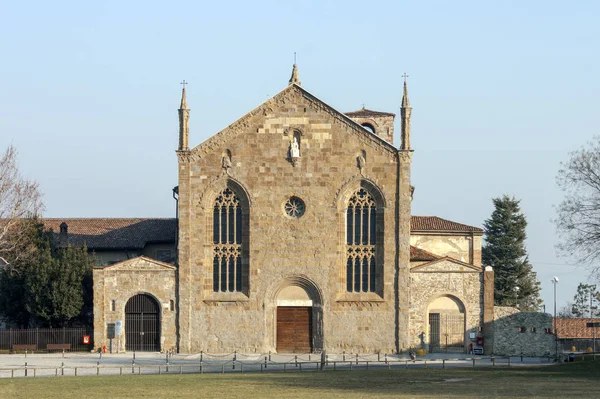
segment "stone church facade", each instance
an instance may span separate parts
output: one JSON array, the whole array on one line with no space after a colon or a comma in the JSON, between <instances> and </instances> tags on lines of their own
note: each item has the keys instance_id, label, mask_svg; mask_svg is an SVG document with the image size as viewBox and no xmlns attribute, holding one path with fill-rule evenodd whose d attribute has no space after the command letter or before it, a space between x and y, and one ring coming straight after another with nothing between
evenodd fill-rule
<instances>
[{"instance_id":1,"label":"stone church facade","mask_svg":"<svg viewBox=\"0 0 600 399\"><path fill-rule=\"evenodd\" d=\"M489 348L489 325L493 317L493 271L481 267L481 229L435 217L412 216L410 124L411 110L405 81L402 101L399 149L393 145L395 115L366 109L342 114L301 87L295 64L288 87L194 149L189 147L189 111L184 87L179 111L180 127L178 156L179 180L175 192L178 206L175 239L158 241L150 221L141 220L116 230L95 230L95 235L110 234L123 239L120 248L129 245L125 230L139 241L145 233L150 238L122 259L115 255L124 248L104 251L117 261L98 265L94 271L94 342L97 347L112 345L117 350L131 350L140 338L152 350L176 349L183 353L210 352L343 352L397 352L413 348L466 351L470 345ZM80 224L80 239L87 240L85 223L65 220L64 233L76 238ZM159 260L158 252L172 247L173 257ZM96 248L101 259L103 248Z\"/></svg>"}]
</instances>

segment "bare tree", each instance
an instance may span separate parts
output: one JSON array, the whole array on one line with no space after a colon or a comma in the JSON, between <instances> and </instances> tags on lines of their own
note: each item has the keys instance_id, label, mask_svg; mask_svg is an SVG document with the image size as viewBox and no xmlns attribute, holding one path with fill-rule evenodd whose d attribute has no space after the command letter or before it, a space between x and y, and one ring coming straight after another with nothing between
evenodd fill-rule
<instances>
[{"instance_id":1,"label":"bare tree","mask_svg":"<svg viewBox=\"0 0 600 399\"><path fill-rule=\"evenodd\" d=\"M557 248L564 255L576 257L579 262L591 265L592 271L596 273L600 272L600 266L594 263L600 259L600 136L596 136L585 146L579 150L570 153L568 161L561 164L557 179L557 183L564 193L564 198L557 208L557 217L555 221L561 241Z\"/></svg>"},{"instance_id":2,"label":"bare tree","mask_svg":"<svg viewBox=\"0 0 600 399\"><path fill-rule=\"evenodd\" d=\"M20 229L18 225L25 217L36 216L43 210L42 196L37 182L24 179L19 172L17 161L17 151L15 147L10 145L0 159L0 254L10 252L14 247L18 245L20 236Z\"/></svg>"},{"instance_id":3,"label":"bare tree","mask_svg":"<svg viewBox=\"0 0 600 399\"><path fill-rule=\"evenodd\" d=\"M576 318L577 316L572 312L572 308L573 306L572 302L567 302L563 307L559 309L557 316L557 317L564 318Z\"/></svg>"}]
</instances>

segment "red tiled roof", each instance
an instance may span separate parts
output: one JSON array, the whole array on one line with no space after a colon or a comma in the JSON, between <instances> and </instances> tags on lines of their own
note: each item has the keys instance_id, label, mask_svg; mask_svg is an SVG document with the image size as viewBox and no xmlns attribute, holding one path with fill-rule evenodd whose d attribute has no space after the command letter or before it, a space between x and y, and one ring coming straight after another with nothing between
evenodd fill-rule
<instances>
[{"instance_id":1,"label":"red tiled roof","mask_svg":"<svg viewBox=\"0 0 600 399\"><path fill-rule=\"evenodd\" d=\"M420 248L415 247L411 245L410 248L410 261L431 261L439 259L440 257L430 252L424 250Z\"/></svg>"},{"instance_id":2,"label":"red tiled roof","mask_svg":"<svg viewBox=\"0 0 600 399\"><path fill-rule=\"evenodd\" d=\"M177 226L177 220L173 218L48 218L43 220L45 227L52 230L58 235L61 223L65 222L68 226L68 243L74 246L81 246L85 244L90 249L142 249L147 243L172 243L176 242ZM411 231L433 231L482 232L480 228L457 223L436 217L411 216ZM434 260L440 257L417 248L411 249L411 260Z\"/></svg>"},{"instance_id":3,"label":"red tiled roof","mask_svg":"<svg viewBox=\"0 0 600 399\"><path fill-rule=\"evenodd\" d=\"M373 117L390 116L395 117L394 113L383 112L371 110L363 108L362 109L355 111L345 113L345 115L351 118L368 118Z\"/></svg>"},{"instance_id":4,"label":"red tiled roof","mask_svg":"<svg viewBox=\"0 0 600 399\"><path fill-rule=\"evenodd\" d=\"M68 243L74 246L80 246L87 245L88 249L142 249L147 243L172 243L176 242L177 220L172 218L52 218L42 219L45 227L54 231L57 236L60 231L60 226L64 221L68 225Z\"/></svg>"},{"instance_id":5,"label":"red tiled roof","mask_svg":"<svg viewBox=\"0 0 600 399\"><path fill-rule=\"evenodd\" d=\"M593 322L600 323L600 318L556 318L556 334L559 339L572 339L577 338L582 339L592 339L595 333L597 339L600 332L600 327L593 328L591 327L587 327L587 323Z\"/></svg>"},{"instance_id":6,"label":"red tiled roof","mask_svg":"<svg viewBox=\"0 0 600 399\"><path fill-rule=\"evenodd\" d=\"M458 223L434 216L411 216L411 232L420 231L438 231L461 232L470 232L483 233L483 229L476 227Z\"/></svg>"}]
</instances>

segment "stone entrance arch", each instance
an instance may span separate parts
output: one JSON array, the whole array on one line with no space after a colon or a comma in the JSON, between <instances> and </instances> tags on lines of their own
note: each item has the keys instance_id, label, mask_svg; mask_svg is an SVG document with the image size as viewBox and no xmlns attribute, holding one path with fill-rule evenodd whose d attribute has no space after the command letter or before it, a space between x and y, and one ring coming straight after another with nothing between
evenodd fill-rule
<instances>
[{"instance_id":1,"label":"stone entrance arch","mask_svg":"<svg viewBox=\"0 0 600 399\"><path fill-rule=\"evenodd\" d=\"M464 352L465 348L465 305L457 298L449 295L445 295L436 298L429 304L427 312L428 312L429 352Z\"/></svg>"},{"instance_id":2,"label":"stone entrance arch","mask_svg":"<svg viewBox=\"0 0 600 399\"><path fill-rule=\"evenodd\" d=\"M306 353L321 350L323 346L322 329L322 319L323 315L321 295L315 284L305 278L299 277L285 279L274 291L274 305L275 317L274 346L278 353Z\"/></svg>"},{"instance_id":3,"label":"stone entrance arch","mask_svg":"<svg viewBox=\"0 0 600 399\"><path fill-rule=\"evenodd\" d=\"M160 326L160 306L156 299L147 294L138 294L131 297L126 304L125 309L125 328L126 350L131 351L161 351Z\"/></svg>"}]
</instances>

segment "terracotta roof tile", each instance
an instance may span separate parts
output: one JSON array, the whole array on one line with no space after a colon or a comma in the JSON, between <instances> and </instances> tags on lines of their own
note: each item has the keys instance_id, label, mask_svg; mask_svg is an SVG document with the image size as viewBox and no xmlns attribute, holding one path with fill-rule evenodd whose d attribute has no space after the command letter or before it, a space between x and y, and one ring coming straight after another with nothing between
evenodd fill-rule
<instances>
[{"instance_id":1,"label":"terracotta roof tile","mask_svg":"<svg viewBox=\"0 0 600 399\"><path fill-rule=\"evenodd\" d=\"M363 108L362 109L355 111L345 113L345 115L351 118L364 118L375 117L388 116L395 117L394 113L383 112L371 110Z\"/></svg>"},{"instance_id":2,"label":"terracotta roof tile","mask_svg":"<svg viewBox=\"0 0 600 399\"><path fill-rule=\"evenodd\" d=\"M68 224L68 243L74 246L81 246L85 244L90 249L142 249L147 243L174 243L176 239L177 223L176 219L170 218L161 219L157 218L53 218L43 220L45 227L53 230L59 237L60 224L64 222Z\"/></svg>"},{"instance_id":3,"label":"terracotta roof tile","mask_svg":"<svg viewBox=\"0 0 600 399\"><path fill-rule=\"evenodd\" d=\"M148 243L172 243L176 242L177 226L177 220L173 218L48 218L42 220L47 229L52 229L58 236L61 222L66 222L68 226L68 243L74 246L79 246L86 244L89 249L141 249ZM412 216L411 221L411 231L447 231L470 232L483 232L479 228L462 224L431 216ZM417 248L411 249L411 261L415 255L415 260L434 260L440 258L432 254Z\"/></svg>"},{"instance_id":4,"label":"terracotta roof tile","mask_svg":"<svg viewBox=\"0 0 600 399\"><path fill-rule=\"evenodd\" d=\"M577 338L592 339L594 335L594 328L590 327L587 327L587 323L593 322L600 323L600 318L556 318L556 331L558 339L572 339ZM600 327L596 327L595 332L597 339L600 332Z\"/></svg>"},{"instance_id":5,"label":"terracotta roof tile","mask_svg":"<svg viewBox=\"0 0 600 399\"><path fill-rule=\"evenodd\" d=\"M435 260L440 259L440 257L430 252L424 250L420 248L415 247L411 245L410 248L410 261L431 261Z\"/></svg>"},{"instance_id":6,"label":"terracotta roof tile","mask_svg":"<svg viewBox=\"0 0 600 399\"><path fill-rule=\"evenodd\" d=\"M461 232L470 232L483 233L483 229L476 227L458 223L434 216L411 216L411 232L420 231L438 231Z\"/></svg>"}]
</instances>

